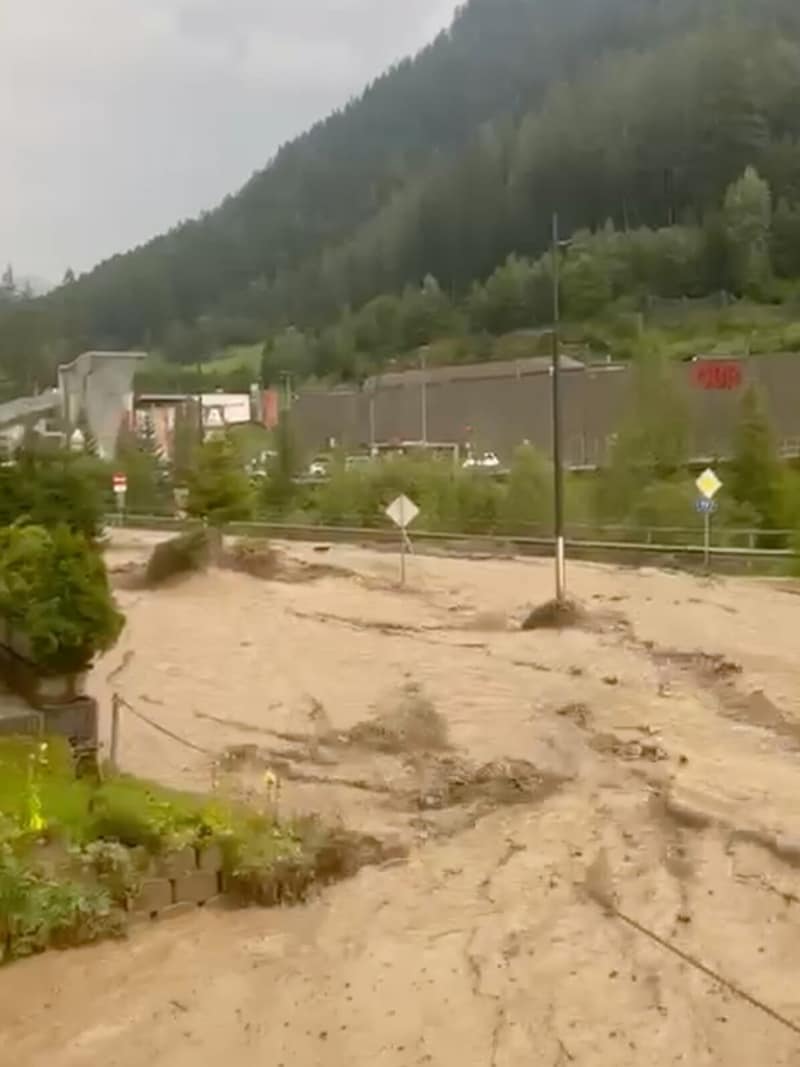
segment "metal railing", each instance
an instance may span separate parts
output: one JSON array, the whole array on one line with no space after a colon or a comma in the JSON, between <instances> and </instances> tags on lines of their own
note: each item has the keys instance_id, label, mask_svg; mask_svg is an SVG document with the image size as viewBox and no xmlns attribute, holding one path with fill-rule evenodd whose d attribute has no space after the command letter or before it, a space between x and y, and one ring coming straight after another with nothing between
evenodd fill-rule
<instances>
[{"instance_id":1,"label":"metal railing","mask_svg":"<svg viewBox=\"0 0 800 1067\"><path fill-rule=\"evenodd\" d=\"M568 528L567 547L580 554L621 553L652 555L703 557L702 530L698 528L668 527L633 528L622 526L591 526L576 524ZM259 520L226 524L225 532L234 536L305 541L335 541L361 543L395 544L399 537L397 529L388 524L365 526L359 523L325 524ZM504 532L432 531L416 529L410 531L413 542L467 547L471 550L501 551L511 548L530 554L544 553L552 548L552 534L540 528L529 528L524 532ZM769 531L746 529L719 529L709 553L716 558L773 560L777 561L794 558L793 548L782 546L789 543L793 531ZM174 516L125 514L108 516L108 525L132 529L177 531L197 524ZM765 547L760 543L766 539L782 547Z\"/></svg>"}]
</instances>

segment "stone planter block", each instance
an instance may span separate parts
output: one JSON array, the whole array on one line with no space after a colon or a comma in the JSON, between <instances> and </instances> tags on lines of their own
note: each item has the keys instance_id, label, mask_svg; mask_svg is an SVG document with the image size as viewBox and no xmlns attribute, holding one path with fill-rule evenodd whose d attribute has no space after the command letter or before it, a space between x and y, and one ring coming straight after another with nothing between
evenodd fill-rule
<instances>
[{"instance_id":1,"label":"stone planter block","mask_svg":"<svg viewBox=\"0 0 800 1067\"><path fill-rule=\"evenodd\" d=\"M174 898L176 902L190 902L194 904L200 904L212 899L219 894L219 876L217 872L196 871L191 874L174 879Z\"/></svg>"},{"instance_id":2,"label":"stone planter block","mask_svg":"<svg viewBox=\"0 0 800 1067\"><path fill-rule=\"evenodd\" d=\"M161 877L173 879L192 873L197 870L197 860L194 848L187 847L178 851L172 852L158 858L157 863L157 870Z\"/></svg>"},{"instance_id":3,"label":"stone planter block","mask_svg":"<svg viewBox=\"0 0 800 1067\"><path fill-rule=\"evenodd\" d=\"M197 865L199 870L206 871L216 872L221 870L223 866L223 858L222 851L219 845L211 845L207 847L197 849Z\"/></svg>"},{"instance_id":4,"label":"stone planter block","mask_svg":"<svg viewBox=\"0 0 800 1067\"><path fill-rule=\"evenodd\" d=\"M162 911L173 903L173 887L171 882L163 877L158 879L149 879L144 881L137 896L130 901L128 910L151 915Z\"/></svg>"},{"instance_id":5,"label":"stone planter block","mask_svg":"<svg viewBox=\"0 0 800 1067\"><path fill-rule=\"evenodd\" d=\"M179 918L185 915L195 912L197 909L197 905L190 902L179 902L166 907L159 912L158 919L168 919Z\"/></svg>"}]
</instances>

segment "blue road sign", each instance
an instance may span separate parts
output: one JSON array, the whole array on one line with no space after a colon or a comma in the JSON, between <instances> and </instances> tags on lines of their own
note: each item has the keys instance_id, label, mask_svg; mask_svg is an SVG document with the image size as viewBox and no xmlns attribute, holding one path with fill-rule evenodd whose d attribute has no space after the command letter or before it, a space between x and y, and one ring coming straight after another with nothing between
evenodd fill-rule
<instances>
[{"instance_id":1,"label":"blue road sign","mask_svg":"<svg viewBox=\"0 0 800 1067\"><path fill-rule=\"evenodd\" d=\"M701 514L713 514L718 508L715 500L704 497L699 497L696 502L696 510Z\"/></svg>"}]
</instances>

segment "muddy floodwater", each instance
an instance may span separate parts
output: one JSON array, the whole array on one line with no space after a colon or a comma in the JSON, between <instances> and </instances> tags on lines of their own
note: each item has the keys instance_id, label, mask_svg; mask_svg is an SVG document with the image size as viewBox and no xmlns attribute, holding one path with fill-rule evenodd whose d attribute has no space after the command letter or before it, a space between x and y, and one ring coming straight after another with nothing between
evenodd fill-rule
<instances>
[{"instance_id":1,"label":"muddy floodwater","mask_svg":"<svg viewBox=\"0 0 800 1067\"><path fill-rule=\"evenodd\" d=\"M119 591L129 622L119 647L96 668L92 683L107 712L114 689L140 714L189 743L183 745L132 714L123 718L120 751L124 769L191 789L222 789L261 801L267 777L283 811L313 810L382 839L393 857L295 909L202 912L136 930L128 941L32 959L0 972L0 1062L27 1067L412 1067L640 1067L771 1067L800 1064L800 912L800 595L790 584L582 564L569 567L570 590L583 609L576 627L522 632L521 622L552 593L550 562L411 557L408 588L397 589L397 559L384 553L337 546L323 552L283 547L280 565L269 581L218 569L155 591ZM108 562L120 574L147 554L149 535L120 534Z\"/></svg>"}]
</instances>

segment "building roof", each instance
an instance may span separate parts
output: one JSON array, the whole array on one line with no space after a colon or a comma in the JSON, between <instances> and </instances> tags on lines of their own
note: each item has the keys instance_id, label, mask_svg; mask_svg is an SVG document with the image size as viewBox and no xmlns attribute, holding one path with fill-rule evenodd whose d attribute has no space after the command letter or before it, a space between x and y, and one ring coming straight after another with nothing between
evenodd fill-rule
<instances>
[{"instance_id":1,"label":"building roof","mask_svg":"<svg viewBox=\"0 0 800 1067\"><path fill-rule=\"evenodd\" d=\"M365 390L401 387L420 387L423 383L434 384L463 380L483 380L517 378L532 375L550 374L552 359L548 356L536 356L513 360L499 360L473 364L460 364L445 366L434 366L424 370L420 368L382 374L368 379L365 383ZM585 370L585 363L562 353L560 357L561 369L568 371Z\"/></svg>"},{"instance_id":2,"label":"building roof","mask_svg":"<svg viewBox=\"0 0 800 1067\"><path fill-rule=\"evenodd\" d=\"M144 360L148 358L148 353L139 351L113 351L92 350L79 354L75 359L68 363L59 365L58 371L67 371L74 368L85 362L93 362L97 359L101 360L106 359L127 359L139 361Z\"/></svg>"}]
</instances>

